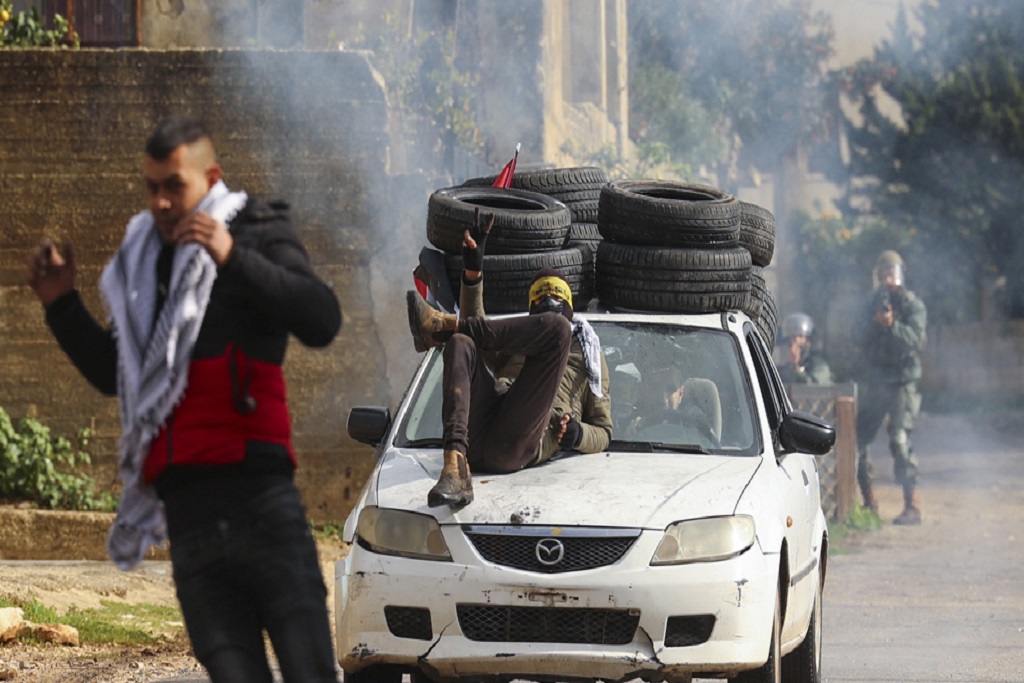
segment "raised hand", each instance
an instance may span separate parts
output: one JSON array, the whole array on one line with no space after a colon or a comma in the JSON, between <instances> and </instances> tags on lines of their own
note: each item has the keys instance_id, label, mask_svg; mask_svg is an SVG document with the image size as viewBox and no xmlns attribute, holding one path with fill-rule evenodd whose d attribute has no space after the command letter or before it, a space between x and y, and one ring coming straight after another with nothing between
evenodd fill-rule
<instances>
[{"instance_id":1,"label":"raised hand","mask_svg":"<svg viewBox=\"0 0 1024 683\"><path fill-rule=\"evenodd\" d=\"M173 233L173 239L175 243L180 245L192 243L198 244L206 250L218 266L222 266L227 262L233 247L233 238L225 225L208 214L200 212L194 212L184 217L175 227Z\"/></svg>"},{"instance_id":2,"label":"raised hand","mask_svg":"<svg viewBox=\"0 0 1024 683\"><path fill-rule=\"evenodd\" d=\"M469 277L478 277L482 271L486 240L493 227L495 219L492 213L485 228L481 228L481 216L480 207L475 207L474 225L465 231L462 252L463 257L464 269Z\"/></svg>"},{"instance_id":3,"label":"raised hand","mask_svg":"<svg viewBox=\"0 0 1024 683\"><path fill-rule=\"evenodd\" d=\"M73 247L70 242L64 243L59 250L50 238L46 238L30 253L26 266L26 282L33 290L43 305L48 306L62 296L74 290L77 270Z\"/></svg>"}]
</instances>

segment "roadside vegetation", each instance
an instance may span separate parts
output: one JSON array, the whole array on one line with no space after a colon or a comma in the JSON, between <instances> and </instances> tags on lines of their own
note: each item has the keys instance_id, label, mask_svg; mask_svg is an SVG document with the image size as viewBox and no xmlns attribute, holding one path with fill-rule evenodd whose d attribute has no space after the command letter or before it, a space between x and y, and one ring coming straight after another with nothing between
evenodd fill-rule
<instances>
[{"instance_id":1,"label":"roadside vegetation","mask_svg":"<svg viewBox=\"0 0 1024 683\"><path fill-rule=\"evenodd\" d=\"M49 427L32 418L21 418L16 425L6 411L0 406L0 502L17 503L29 503L45 509L101 511L113 511L117 501L110 492L98 491L96 483L84 470L91 465L90 455L84 450L93 432L85 428L79 430L74 442L62 436L53 435Z\"/></svg>"},{"instance_id":2,"label":"roadside vegetation","mask_svg":"<svg viewBox=\"0 0 1024 683\"><path fill-rule=\"evenodd\" d=\"M12 0L0 0L0 48L70 47L79 48L79 39L68 19L61 15L55 15L53 28L48 27L35 6L28 10L14 11Z\"/></svg>"},{"instance_id":3,"label":"roadside vegetation","mask_svg":"<svg viewBox=\"0 0 1024 683\"><path fill-rule=\"evenodd\" d=\"M81 610L73 608L61 616L53 609L36 602L19 602L0 598L0 607L15 607L23 609L25 620L38 624L53 624L58 623L71 626L78 630L80 642L84 644L141 645L150 645L184 636L184 626L181 612L176 608L145 604L126 604L110 601L101 602L102 608ZM19 641L31 644L37 644L31 636L22 636Z\"/></svg>"},{"instance_id":4,"label":"roadside vegetation","mask_svg":"<svg viewBox=\"0 0 1024 683\"><path fill-rule=\"evenodd\" d=\"M843 555L847 550L849 540L852 534L876 531L882 528L884 523L880 516L863 507L859 502L855 502L845 522L839 523L829 520L829 555Z\"/></svg>"}]
</instances>

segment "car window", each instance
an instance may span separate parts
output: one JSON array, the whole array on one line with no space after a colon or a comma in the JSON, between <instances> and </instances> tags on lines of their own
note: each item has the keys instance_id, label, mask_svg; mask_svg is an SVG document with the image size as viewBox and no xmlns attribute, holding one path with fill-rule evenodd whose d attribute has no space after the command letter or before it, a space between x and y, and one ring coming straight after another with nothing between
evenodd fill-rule
<instances>
[{"instance_id":1,"label":"car window","mask_svg":"<svg viewBox=\"0 0 1024 683\"><path fill-rule=\"evenodd\" d=\"M662 324L602 321L591 321L601 341L608 365L614 440L618 442L658 443L672 445L693 445L709 452L748 455L758 451L753 406L736 337L725 331ZM439 353L434 352L420 382L412 390L408 408L401 419L396 439L396 445L441 445L442 364Z\"/></svg>"},{"instance_id":2,"label":"car window","mask_svg":"<svg viewBox=\"0 0 1024 683\"><path fill-rule=\"evenodd\" d=\"M772 431L773 441L778 448L777 437L778 429L786 413L791 409L781 381L778 375L776 367L762 341L752 326L748 324L745 329L745 335L753 360L760 390L765 404L769 424Z\"/></svg>"}]
</instances>

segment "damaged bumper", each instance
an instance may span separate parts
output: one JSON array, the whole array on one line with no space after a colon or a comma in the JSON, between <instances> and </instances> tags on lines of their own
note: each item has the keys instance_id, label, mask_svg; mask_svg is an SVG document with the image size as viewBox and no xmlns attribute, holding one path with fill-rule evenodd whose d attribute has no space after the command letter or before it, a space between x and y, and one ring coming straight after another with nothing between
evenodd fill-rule
<instances>
[{"instance_id":1,"label":"damaged bumper","mask_svg":"<svg viewBox=\"0 0 1024 683\"><path fill-rule=\"evenodd\" d=\"M493 678L558 676L626 680L640 676L648 680L687 681L692 673L730 672L762 665L767 658L777 586L779 555L765 555L757 544L738 557L718 562L653 567L648 564L663 533L643 532L624 559L610 567L562 574L540 574L481 563L457 527L445 527L444 535L454 558L476 558L473 565L382 556L354 544L346 559L336 564L337 651L342 668L353 672L380 663L421 669L440 679L451 677Z\"/></svg>"}]
</instances>

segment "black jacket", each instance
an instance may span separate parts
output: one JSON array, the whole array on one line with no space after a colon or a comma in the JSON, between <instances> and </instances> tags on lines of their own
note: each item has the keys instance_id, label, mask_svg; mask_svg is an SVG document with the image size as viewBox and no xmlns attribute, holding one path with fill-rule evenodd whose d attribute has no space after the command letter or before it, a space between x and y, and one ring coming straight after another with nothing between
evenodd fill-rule
<instances>
[{"instance_id":1,"label":"black jacket","mask_svg":"<svg viewBox=\"0 0 1024 683\"><path fill-rule=\"evenodd\" d=\"M219 271L192 355L192 361L223 356L232 345L242 350L248 359L282 365L289 334L294 334L305 345L317 348L328 345L340 329L342 321L339 303L333 291L313 273L307 254L290 222L286 204L250 200L230 225L234 246L228 261ZM154 483L167 509L169 527L173 538L175 528L196 522L200 517L211 518L210 499L221 501L215 507L230 507L233 500L244 499L263 489L270 480L293 476L289 453L276 444L247 443L245 461L237 465L168 467ZM76 291L54 302L46 311L46 320L59 344L86 379L106 395L117 394L117 349L112 331L101 326L88 311ZM185 501L207 499L204 511Z\"/></svg>"}]
</instances>

